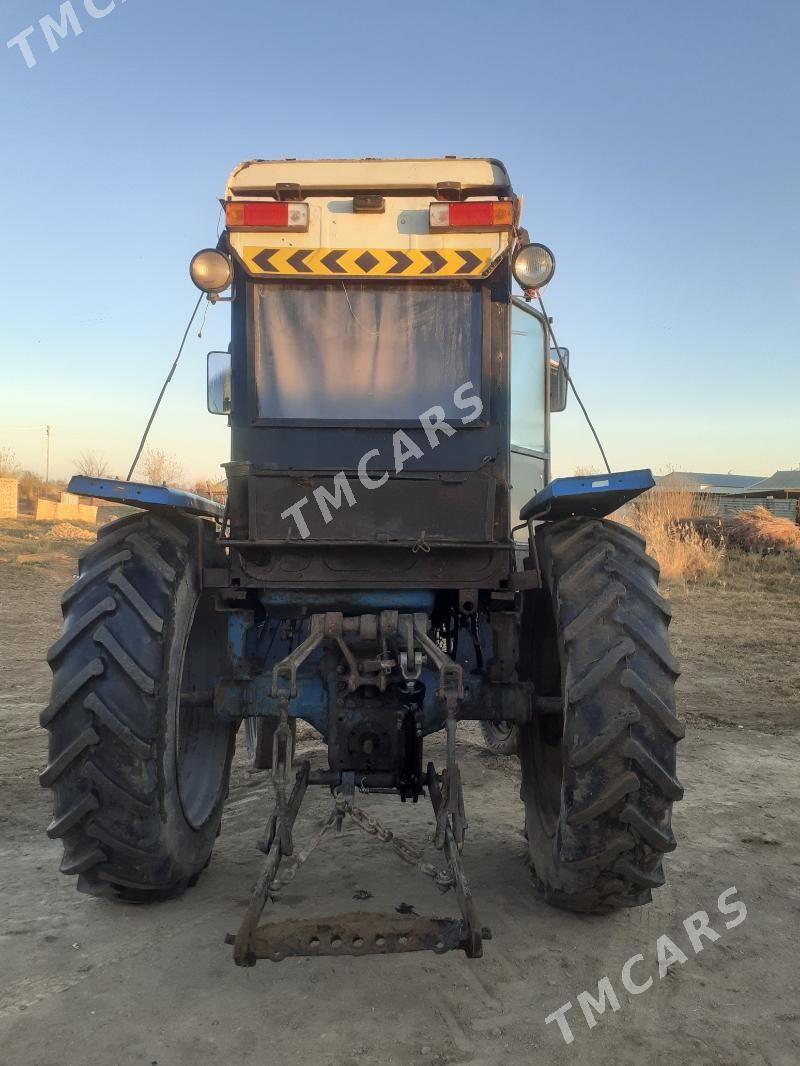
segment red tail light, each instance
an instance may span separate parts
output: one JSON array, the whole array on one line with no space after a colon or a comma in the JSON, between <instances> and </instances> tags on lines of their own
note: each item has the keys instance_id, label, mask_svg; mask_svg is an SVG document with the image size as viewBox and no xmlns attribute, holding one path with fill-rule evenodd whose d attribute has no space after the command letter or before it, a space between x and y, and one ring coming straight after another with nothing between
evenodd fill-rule
<instances>
[{"instance_id":1,"label":"red tail light","mask_svg":"<svg viewBox=\"0 0 800 1066\"><path fill-rule=\"evenodd\" d=\"M296 231L307 232L309 224L309 213L308 204L300 202L234 201L225 204L226 224L228 229L235 230L249 229L253 230Z\"/></svg>"},{"instance_id":2,"label":"red tail light","mask_svg":"<svg viewBox=\"0 0 800 1066\"><path fill-rule=\"evenodd\" d=\"M499 230L512 229L514 206L511 200L506 201L472 201L443 203L439 202L430 204L429 221L431 231L454 230Z\"/></svg>"}]
</instances>

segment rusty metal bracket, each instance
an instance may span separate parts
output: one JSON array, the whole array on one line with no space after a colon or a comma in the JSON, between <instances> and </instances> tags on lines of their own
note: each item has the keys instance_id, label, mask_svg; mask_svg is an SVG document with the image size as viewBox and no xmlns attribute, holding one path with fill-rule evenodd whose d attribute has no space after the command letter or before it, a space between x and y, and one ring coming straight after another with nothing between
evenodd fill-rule
<instances>
[{"instance_id":1,"label":"rusty metal bracket","mask_svg":"<svg viewBox=\"0 0 800 1066\"><path fill-rule=\"evenodd\" d=\"M310 623L310 630L306 639L286 657L274 665L272 675L272 698L294 698L297 694L297 671L303 663L323 641L326 636L324 615L312 615ZM281 678L288 675L289 685L288 692L280 690Z\"/></svg>"},{"instance_id":2,"label":"rusty metal bracket","mask_svg":"<svg viewBox=\"0 0 800 1066\"><path fill-rule=\"evenodd\" d=\"M256 957L277 962L287 957L357 956L430 950L438 954L453 950L467 950L467 933L464 922L458 919L413 917L385 914L358 912L330 918L293 920L261 926L255 934L254 947ZM489 930L480 930L484 936L491 936ZM234 938L229 936L226 940L229 944Z\"/></svg>"}]
</instances>

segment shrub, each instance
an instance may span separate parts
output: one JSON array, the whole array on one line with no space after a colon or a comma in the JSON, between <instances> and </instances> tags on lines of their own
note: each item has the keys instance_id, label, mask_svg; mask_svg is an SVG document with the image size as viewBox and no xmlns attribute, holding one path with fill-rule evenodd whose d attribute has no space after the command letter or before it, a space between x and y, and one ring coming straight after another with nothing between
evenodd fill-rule
<instances>
[{"instance_id":1,"label":"shrub","mask_svg":"<svg viewBox=\"0 0 800 1066\"><path fill-rule=\"evenodd\" d=\"M102 453L89 449L85 449L73 462L76 473L90 477L107 477L109 469L106 457Z\"/></svg>"},{"instance_id":2,"label":"shrub","mask_svg":"<svg viewBox=\"0 0 800 1066\"><path fill-rule=\"evenodd\" d=\"M144 480L154 485L160 485L164 484L174 487L179 487L183 479L183 466L178 458L160 449L150 449L145 451L139 467Z\"/></svg>"},{"instance_id":3,"label":"shrub","mask_svg":"<svg viewBox=\"0 0 800 1066\"><path fill-rule=\"evenodd\" d=\"M746 551L766 553L770 554L790 550L800 550L800 528L788 519L779 517L773 514L765 507L759 506L750 511L741 512L732 518L728 524L728 537L730 542Z\"/></svg>"},{"instance_id":4,"label":"shrub","mask_svg":"<svg viewBox=\"0 0 800 1066\"><path fill-rule=\"evenodd\" d=\"M0 477L5 477L14 478L19 476L20 468L17 462L15 454L10 448L2 447L0 450Z\"/></svg>"},{"instance_id":5,"label":"shrub","mask_svg":"<svg viewBox=\"0 0 800 1066\"><path fill-rule=\"evenodd\" d=\"M654 488L632 502L614 517L635 530L646 539L649 552L659 563L663 580L670 582L715 578L718 574L725 554L724 540L717 540L704 536L691 521L708 513L708 498L685 487L679 487L668 489Z\"/></svg>"}]
</instances>

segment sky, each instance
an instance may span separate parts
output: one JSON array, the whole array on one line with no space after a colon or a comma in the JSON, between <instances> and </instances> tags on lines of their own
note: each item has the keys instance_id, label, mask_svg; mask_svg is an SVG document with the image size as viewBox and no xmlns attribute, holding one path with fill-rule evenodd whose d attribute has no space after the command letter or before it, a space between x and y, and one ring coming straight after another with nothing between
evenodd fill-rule
<instances>
[{"instance_id":1,"label":"sky","mask_svg":"<svg viewBox=\"0 0 800 1066\"><path fill-rule=\"evenodd\" d=\"M247 158L484 155L502 158L525 201L524 222L532 236L554 249L558 270L544 294L559 342L571 350L571 370L615 469L649 467L764 475L800 464L800 63L800 5L794 0L559 0L518 2L331 0L237 0L236 5L202 0L71 0L81 35L46 36L47 16L59 18L60 0L3 0L0 35L6 43L33 27L20 43L0 48L0 186L6 252L0 259L0 446L13 449L21 465L44 472L46 424L53 426L51 474L66 477L85 448L104 452L114 473L124 476L197 296L187 274L192 253L216 242L219 205L227 174ZM217 478L229 452L226 420L205 413L205 352L228 345L229 311L223 304L209 309L201 339L194 328L149 442L181 458L187 478ZM553 417L554 471L596 466L599 454L573 400L567 412Z\"/></svg>"}]
</instances>

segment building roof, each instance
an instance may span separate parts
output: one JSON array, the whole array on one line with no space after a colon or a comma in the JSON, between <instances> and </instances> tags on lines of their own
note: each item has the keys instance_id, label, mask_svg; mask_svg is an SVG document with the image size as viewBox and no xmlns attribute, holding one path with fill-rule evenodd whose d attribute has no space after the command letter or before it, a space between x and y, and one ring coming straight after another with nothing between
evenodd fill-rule
<instances>
[{"instance_id":1,"label":"building roof","mask_svg":"<svg viewBox=\"0 0 800 1066\"><path fill-rule=\"evenodd\" d=\"M699 472L674 471L656 479L658 484L665 487L679 487L688 488L694 491L724 494L741 492L762 481L764 476Z\"/></svg>"},{"instance_id":2,"label":"building roof","mask_svg":"<svg viewBox=\"0 0 800 1066\"><path fill-rule=\"evenodd\" d=\"M770 477L761 480L743 489L738 495L768 497L766 496L796 495L800 494L800 470L778 470Z\"/></svg>"}]
</instances>

